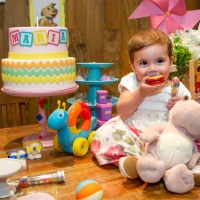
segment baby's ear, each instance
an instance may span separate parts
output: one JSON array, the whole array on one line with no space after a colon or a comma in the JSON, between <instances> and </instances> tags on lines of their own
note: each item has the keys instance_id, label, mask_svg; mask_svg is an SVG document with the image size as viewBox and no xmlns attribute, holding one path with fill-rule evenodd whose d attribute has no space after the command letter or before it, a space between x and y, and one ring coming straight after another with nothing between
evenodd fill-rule
<instances>
[{"instance_id":1,"label":"baby's ear","mask_svg":"<svg viewBox=\"0 0 200 200\"><path fill-rule=\"evenodd\" d=\"M135 72L135 69L133 64L130 60L129 63L129 64L132 70Z\"/></svg>"}]
</instances>

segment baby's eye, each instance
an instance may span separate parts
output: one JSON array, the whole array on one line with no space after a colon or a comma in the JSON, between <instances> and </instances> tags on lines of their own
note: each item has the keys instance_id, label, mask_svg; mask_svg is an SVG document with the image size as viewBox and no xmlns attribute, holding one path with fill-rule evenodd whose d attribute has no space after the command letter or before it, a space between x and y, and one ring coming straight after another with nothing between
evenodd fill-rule
<instances>
[{"instance_id":1,"label":"baby's eye","mask_svg":"<svg viewBox=\"0 0 200 200\"><path fill-rule=\"evenodd\" d=\"M156 62L161 63L165 62L164 61L163 59L160 59Z\"/></svg>"},{"instance_id":2,"label":"baby's eye","mask_svg":"<svg viewBox=\"0 0 200 200\"><path fill-rule=\"evenodd\" d=\"M146 61L142 61L141 63L140 61L140 65L147 65L147 62Z\"/></svg>"}]
</instances>

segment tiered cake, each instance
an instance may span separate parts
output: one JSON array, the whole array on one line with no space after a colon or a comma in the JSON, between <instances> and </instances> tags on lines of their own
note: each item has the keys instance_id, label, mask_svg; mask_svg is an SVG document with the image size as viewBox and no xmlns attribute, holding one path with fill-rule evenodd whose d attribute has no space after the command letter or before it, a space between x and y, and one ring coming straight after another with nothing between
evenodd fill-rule
<instances>
[{"instance_id":1,"label":"tiered cake","mask_svg":"<svg viewBox=\"0 0 200 200\"><path fill-rule=\"evenodd\" d=\"M32 91L36 92L62 90L70 89L76 86L75 80L76 78L76 65L75 58L71 57L68 57L68 49L69 43L68 36L68 32L67 28L63 27L18 27L14 28L9 28L9 51L8 58L1 60L2 70L3 90L31 92Z\"/></svg>"}]
</instances>

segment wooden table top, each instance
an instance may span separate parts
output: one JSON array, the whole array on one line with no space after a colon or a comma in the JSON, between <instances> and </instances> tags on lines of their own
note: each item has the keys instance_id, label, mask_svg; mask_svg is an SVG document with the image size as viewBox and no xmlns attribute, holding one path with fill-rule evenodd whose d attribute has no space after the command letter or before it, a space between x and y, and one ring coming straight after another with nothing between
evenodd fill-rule
<instances>
[{"instance_id":1,"label":"wooden table top","mask_svg":"<svg viewBox=\"0 0 200 200\"><path fill-rule=\"evenodd\" d=\"M60 170L64 170L66 182L61 184L53 183L25 187L18 190L15 196L25 195L37 192L45 192L51 195L57 200L71 200L75 199L75 189L80 182L87 179L93 179L100 183L104 192L103 200L125 200L129 199L142 200L153 200L160 199L158 200L168 199L172 200L181 199L181 200L200 199L200 188L196 187L190 192L183 195L171 193L166 190L162 181L156 184L147 184L139 179L135 180L132 180L122 177L117 167L111 165L103 166L99 166L96 160L92 156L90 152L84 157L79 158L70 154L58 152L51 147L49 147L44 149L41 159L35 160L28 160L28 171L21 171L8 178L19 178L26 175L29 176L38 175L48 173L53 173ZM4 158L7 157L6 150L22 147L22 140L25 135L38 132L39 126L37 125L26 126L0 129L0 158Z\"/></svg>"}]
</instances>

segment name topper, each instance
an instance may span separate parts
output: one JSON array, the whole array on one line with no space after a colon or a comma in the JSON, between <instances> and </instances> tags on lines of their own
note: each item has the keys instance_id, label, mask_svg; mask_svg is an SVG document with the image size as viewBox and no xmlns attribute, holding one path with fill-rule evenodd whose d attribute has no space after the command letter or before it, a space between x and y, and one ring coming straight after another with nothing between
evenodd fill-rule
<instances>
[{"instance_id":1,"label":"name topper","mask_svg":"<svg viewBox=\"0 0 200 200\"><path fill-rule=\"evenodd\" d=\"M52 30L47 30L49 31L43 30L39 30L31 32L25 31L21 31L21 32L18 30L11 32L10 33L10 42L12 46L18 45L23 46L31 47L34 43L35 46L39 46L49 44L53 45L66 44L68 40L68 35L66 30L62 29L58 31Z\"/></svg>"}]
</instances>

